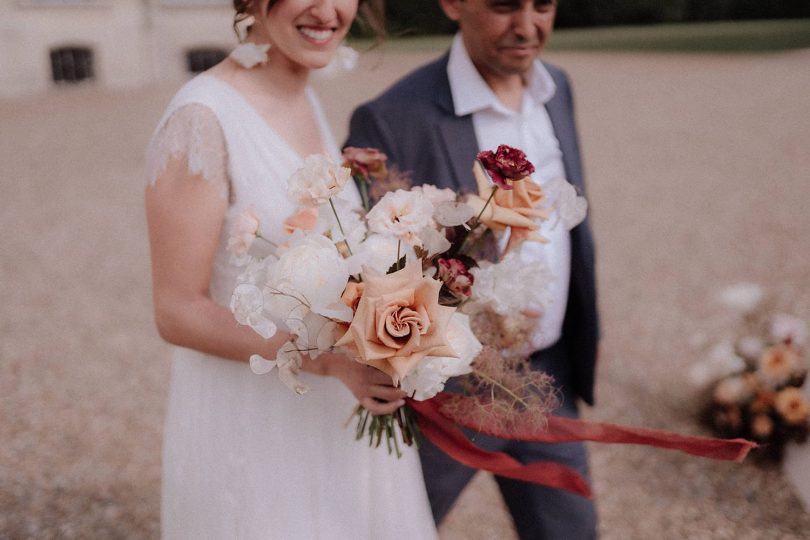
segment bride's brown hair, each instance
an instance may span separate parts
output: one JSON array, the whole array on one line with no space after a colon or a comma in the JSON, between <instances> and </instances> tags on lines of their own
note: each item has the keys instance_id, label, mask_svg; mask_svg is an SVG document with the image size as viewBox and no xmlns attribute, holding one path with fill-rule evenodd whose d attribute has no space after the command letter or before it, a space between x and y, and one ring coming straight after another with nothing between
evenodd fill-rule
<instances>
[{"instance_id":1,"label":"bride's brown hair","mask_svg":"<svg viewBox=\"0 0 810 540\"><path fill-rule=\"evenodd\" d=\"M356 20L364 30L371 32L378 42L384 38L385 34L384 9L383 0L359 0L358 14ZM241 39L238 29L238 25L242 22L248 19L252 15L251 10L254 0L233 0L233 4L235 11L233 26L234 31L239 39ZM266 10L269 11L279 0L268 0Z\"/></svg>"}]
</instances>

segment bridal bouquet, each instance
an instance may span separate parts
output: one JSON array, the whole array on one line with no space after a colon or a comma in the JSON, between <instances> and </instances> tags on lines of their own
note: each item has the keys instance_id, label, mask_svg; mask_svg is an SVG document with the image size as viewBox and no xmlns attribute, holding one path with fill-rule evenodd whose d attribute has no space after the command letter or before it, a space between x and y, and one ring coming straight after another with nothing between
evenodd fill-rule
<instances>
[{"instance_id":1,"label":"bridal bouquet","mask_svg":"<svg viewBox=\"0 0 810 540\"><path fill-rule=\"evenodd\" d=\"M807 376L807 365L803 356L808 334L806 323L797 317L768 309L760 303L764 293L756 284L740 284L724 290L722 296L725 302L743 312L741 330L736 340L721 342L712 349L707 361L693 366L692 376L699 380L710 374L715 377L705 411L706 420L716 433L723 436L751 438L761 444L758 454L763 458L775 462L781 461L787 442L805 442L810 434L810 403L802 389Z\"/></svg>"},{"instance_id":2,"label":"bridal bouquet","mask_svg":"<svg viewBox=\"0 0 810 540\"><path fill-rule=\"evenodd\" d=\"M539 232L540 222L553 218L553 226L573 227L584 219L588 204L567 181L559 179L543 189L530 178L534 168L521 150L502 145L495 151L480 152L471 167L479 191L465 196L429 185L409 187L401 174L387 169L385 155L370 148L346 148L342 167L321 155L309 156L288 181L287 197L299 208L285 220L286 240L278 245L265 241L263 257L252 247L263 238L261 224L250 208L240 215L231 233L229 248L243 267L229 305L237 320L268 339L282 326L292 336L273 359L251 356L250 366L257 375L276 370L283 383L300 395L308 390L297 377L304 355L314 358L327 351L338 350L363 363L381 370L414 401L429 400L443 390L448 379L465 375L465 388L474 402L448 404L448 408L504 423L526 420L543 422L555 399L550 377L528 370L525 361L532 349L531 338L548 301L548 285L553 278L542 263L522 260L518 248L523 241L545 242ZM411 445L418 429L408 405L388 416L371 416L363 407L357 407L357 436L379 446L384 438L390 451L400 452L398 438ZM353 205L337 197L352 178L359 188L363 205ZM368 198L376 193L379 199L371 209ZM382 195L380 187L400 186Z\"/></svg>"}]
</instances>

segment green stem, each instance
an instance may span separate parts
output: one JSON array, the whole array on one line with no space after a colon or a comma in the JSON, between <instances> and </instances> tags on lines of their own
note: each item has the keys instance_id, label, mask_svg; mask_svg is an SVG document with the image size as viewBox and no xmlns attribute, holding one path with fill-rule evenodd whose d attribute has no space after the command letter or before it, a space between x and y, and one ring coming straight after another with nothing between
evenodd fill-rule
<instances>
[{"instance_id":1,"label":"green stem","mask_svg":"<svg viewBox=\"0 0 810 540\"><path fill-rule=\"evenodd\" d=\"M368 189L368 181L365 176L355 175L354 177L355 181L359 188L363 208L367 211L370 209L370 205Z\"/></svg>"},{"instance_id":2,"label":"green stem","mask_svg":"<svg viewBox=\"0 0 810 540\"><path fill-rule=\"evenodd\" d=\"M350 255L353 255L352 251L348 242L348 240L337 212L333 201L330 196L329 201L330 205L337 222L340 231L343 236L343 240L345 243L348 251Z\"/></svg>"},{"instance_id":3,"label":"green stem","mask_svg":"<svg viewBox=\"0 0 810 540\"><path fill-rule=\"evenodd\" d=\"M401 260L400 256L401 244L401 240L399 240L398 239L396 260L397 270L398 272L401 268L400 261Z\"/></svg>"},{"instance_id":4,"label":"green stem","mask_svg":"<svg viewBox=\"0 0 810 540\"><path fill-rule=\"evenodd\" d=\"M278 248L278 245L270 240L261 235L261 233L258 229L255 234L256 238L262 240L267 243L274 247Z\"/></svg>"},{"instance_id":5,"label":"green stem","mask_svg":"<svg viewBox=\"0 0 810 540\"><path fill-rule=\"evenodd\" d=\"M481 217L493 198L498 189L498 185L494 185L492 191L485 204L480 212L476 217L472 226L473 229L477 227L479 223Z\"/></svg>"},{"instance_id":6,"label":"green stem","mask_svg":"<svg viewBox=\"0 0 810 540\"><path fill-rule=\"evenodd\" d=\"M480 219L486 209L490 204L499 186L495 185L490 195L478 215L474 219L472 224L469 230L465 231L464 236L458 246L453 250L452 255L454 255L460 252L470 235L472 231L476 229L480 224Z\"/></svg>"}]
</instances>

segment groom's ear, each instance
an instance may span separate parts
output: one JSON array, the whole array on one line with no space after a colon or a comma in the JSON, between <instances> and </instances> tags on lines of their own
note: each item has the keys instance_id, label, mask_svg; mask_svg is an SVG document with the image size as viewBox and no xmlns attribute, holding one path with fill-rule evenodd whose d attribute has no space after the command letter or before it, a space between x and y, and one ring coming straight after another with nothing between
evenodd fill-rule
<instances>
[{"instance_id":1,"label":"groom's ear","mask_svg":"<svg viewBox=\"0 0 810 540\"><path fill-rule=\"evenodd\" d=\"M464 0L439 0L440 5L442 9L448 18L458 23L460 16L459 3Z\"/></svg>"}]
</instances>

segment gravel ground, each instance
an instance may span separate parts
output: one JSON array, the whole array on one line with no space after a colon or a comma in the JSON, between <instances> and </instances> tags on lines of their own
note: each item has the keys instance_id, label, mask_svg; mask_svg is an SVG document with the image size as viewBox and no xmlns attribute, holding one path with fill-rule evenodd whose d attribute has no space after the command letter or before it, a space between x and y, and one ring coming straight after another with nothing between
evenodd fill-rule
<instances>
[{"instance_id":1,"label":"gravel ground","mask_svg":"<svg viewBox=\"0 0 810 540\"><path fill-rule=\"evenodd\" d=\"M128 91L102 90L86 86L0 103L0 150L2 201L0 220L0 337L0 538L156 538L159 533L159 454L170 351L153 329L141 181L142 153L149 135L173 89L167 86ZM604 335L595 408L585 413L590 418L700 434L694 418L700 390L690 386L685 371L712 343L733 329L735 319L714 299L717 289L741 280L763 284L778 305L810 320L810 190L808 140L810 133L810 50L770 55L663 55L558 53L549 59L567 68L574 81L597 241ZM703 460L646 448L590 445L593 477L603 539L794 539L810 537L810 520L787 479L777 470ZM342 138L349 109L428 57L418 54L370 53L354 75L318 84L338 137ZM441 529L442 539L511 538L515 534L490 477L478 474Z\"/></svg>"}]
</instances>

